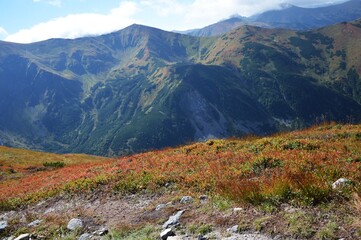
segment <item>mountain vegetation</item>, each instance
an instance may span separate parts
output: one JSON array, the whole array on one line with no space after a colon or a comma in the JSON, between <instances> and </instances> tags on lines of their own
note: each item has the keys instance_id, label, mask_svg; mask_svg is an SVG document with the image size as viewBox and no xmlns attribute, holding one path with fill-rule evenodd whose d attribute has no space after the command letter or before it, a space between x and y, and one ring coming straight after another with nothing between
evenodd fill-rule
<instances>
[{"instance_id":1,"label":"mountain vegetation","mask_svg":"<svg viewBox=\"0 0 361 240\"><path fill-rule=\"evenodd\" d=\"M326 120L346 122L359 122L361 117L360 52L358 45L361 33L361 22L360 20L305 32L245 26L218 37L195 37L168 32L144 26L134 25L120 31L106 35L72 40L54 39L30 44L0 43L0 138L3 145L57 152L77 152L108 156L121 155L211 138L220 138L253 134L266 134L281 130L288 130L303 127Z\"/></svg>"},{"instance_id":2,"label":"mountain vegetation","mask_svg":"<svg viewBox=\"0 0 361 240\"><path fill-rule=\"evenodd\" d=\"M65 230L66 220L74 216L85 219L89 226L106 224L113 232L123 237L108 239L122 239L146 228L149 234L159 231L159 222L180 209L187 209L182 219L180 232L186 232L193 237L237 224L237 232L257 231L270 236L281 236L288 239L336 239L346 237L357 239L361 237L360 212L361 125L326 124L315 126L309 129L265 137L247 137L240 139L214 140L113 159L108 159L83 155L60 155L34 152L3 147L0 148L0 210L5 211L14 210L25 213L27 217L13 217L8 220L10 225L6 232L0 232L0 236L31 231L37 235L56 239L69 233ZM194 203L179 204L179 199L186 194L194 197ZM27 226L28 222L38 218L42 219L40 225L34 228ZM62 167L44 167L46 162L64 162ZM335 181L340 178L348 179L345 184L337 188L333 187ZM117 207L128 213L124 216L117 212ZM159 203L168 203L162 205L163 210L155 210ZM74 234L81 234L90 229L84 228ZM239 214L232 212L234 207L238 207ZM201 195L207 195L201 200L195 199ZM64 206L64 212L56 210ZM66 239L78 239L74 236ZM149 224L153 227L149 231Z\"/></svg>"}]
</instances>

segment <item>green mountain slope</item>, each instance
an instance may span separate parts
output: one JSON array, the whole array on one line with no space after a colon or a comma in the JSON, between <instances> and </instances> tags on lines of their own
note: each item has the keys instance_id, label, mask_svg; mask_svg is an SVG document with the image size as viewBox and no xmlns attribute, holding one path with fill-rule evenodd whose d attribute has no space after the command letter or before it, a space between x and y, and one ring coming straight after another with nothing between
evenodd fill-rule
<instances>
[{"instance_id":1,"label":"green mountain slope","mask_svg":"<svg viewBox=\"0 0 361 240\"><path fill-rule=\"evenodd\" d=\"M6 145L58 152L81 152L102 155L117 155L180 144L191 141L217 137L239 136L246 134L265 134L279 130L306 126L322 120L351 121L361 121L360 75L361 70L358 47L361 31L359 21L306 32L265 29L245 26L219 37L203 38L178 34L138 25L134 25L118 32L97 37L70 40L56 39L26 45L0 42L0 142Z\"/></svg>"}]
</instances>

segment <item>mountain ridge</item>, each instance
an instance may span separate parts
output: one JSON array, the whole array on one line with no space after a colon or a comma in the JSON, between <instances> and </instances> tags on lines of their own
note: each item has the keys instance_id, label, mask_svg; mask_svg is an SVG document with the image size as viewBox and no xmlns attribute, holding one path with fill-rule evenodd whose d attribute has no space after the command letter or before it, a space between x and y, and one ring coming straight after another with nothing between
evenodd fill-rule
<instances>
[{"instance_id":1,"label":"mountain ridge","mask_svg":"<svg viewBox=\"0 0 361 240\"><path fill-rule=\"evenodd\" d=\"M338 4L313 8L307 8L291 5L285 8L271 10L248 17L244 17L240 18L234 17L213 24L200 29L190 30L184 31L183 33L195 36L215 36L224 34L240 26L247 25L251 25L269 28L282 28L296 30L310 30L346 21L353 21L361 18L361 2L358 0L351 0ZM229 24L229 20L234 23Z\"/></svg>"},{"instance_id":2,"label":"mountain ridge","mask_svg":"<svg viewBox=\"0 0 361 240\"><path fill-rule=\"evenodd\" d=\"M358 121L361 116L359 82L360 66L356 49L361 20L306 32L245 26L219 37L206 37L202 38L168 32L149 27L136 25L111 34L72 40L55 39L27 45L0 43L0 63L0 108L4 114L0 118L0 136L3 144L59 152L78 152L105 155L118 155L181 144L185 142L217 137L238 136L251 133L266 134L279 130L305 126L321 120ZM320 102L317 107L313 102Z\"/></svg>"}]
</instances>

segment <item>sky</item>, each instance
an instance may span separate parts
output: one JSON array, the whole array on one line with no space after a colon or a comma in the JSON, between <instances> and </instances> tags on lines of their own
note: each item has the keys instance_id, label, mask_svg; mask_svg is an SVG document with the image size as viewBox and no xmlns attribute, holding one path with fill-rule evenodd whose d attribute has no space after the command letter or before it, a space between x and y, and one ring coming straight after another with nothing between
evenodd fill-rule
<instances>
[{"instance_id":1,"label":"sky","mask_svg":"<svg viewBox=\"0 0 361 240\"><path fill-rule=\"evenodd\" d=\"M250 16L265 11L278 8L284 2L302 7L313 7L342 2L347 0L264 0L260 1L250 0L0 0L0 40L22 43L29 43L54 38L74 38L104 34L119 30L135 23L159 28L168 31L200 28L212 24L235 14L243 16Z\"/></svg>"}]
</instances>

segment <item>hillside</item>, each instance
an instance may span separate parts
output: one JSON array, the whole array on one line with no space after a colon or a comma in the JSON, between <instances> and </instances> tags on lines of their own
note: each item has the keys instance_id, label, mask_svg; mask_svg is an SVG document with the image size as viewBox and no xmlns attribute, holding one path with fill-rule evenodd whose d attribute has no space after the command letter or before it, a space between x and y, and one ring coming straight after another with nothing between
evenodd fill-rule
<instances>
[{"instance_id":1,"label":"hillside","mask_svg":"<svg viewBox=\"0 0 361 240\"><path fill-rule=\"evenodd\" d=\"M309 30L327 26L342 22L353 21L361 18L361 2L358 0L351 0L338 4L313 8L306 8L290 5L289 4L280 9L267 11L250 17L244 17L236 16L199 29L185 31L184 33L194 36L201 36L205 37L222 35L241 26L248 25L270 28L280 28L298 30Z\"/></svg>"},{"instance_id":2,"label":"hillside","mask_svg":"<svg viewBox=\"0 0 361 240\"><path fill-rule=\"evenodd\" d=\"M360 58L358 47L361 30L359 21L344 23L316 30L301 32L245 26L222 36L209 38L193 37L164 31L146 26L134 25L118 32L102 36L70 40L56 39L30 44L19 44L0 42L0 139L1 145L64 153L86 153L107 156L116 156L170 146L176 146L187 142L252 134L263 135L278 131L300 128L327 120L343 122L357 122L361 121Z\"/></svg>"},{"instance_id":3,"label":"hillside","mask_svg":"<svg viewBox=\"0 0 361 240\"><path fill-rule=\"evenodd\" d=\"M360 157L361 125L341 125L333 124L316 126L305 130L265 137L248 137L241 139L215 140L178 147L139 154L112 160L106 160L83 155L58 155L32 152L18 149L0 148L1 177L0 194L1 219L6 220L8 225L0 236L20 235L22 233L31 233L41 239L75 239L83 233L90 233L105 226L110 232L105 239L156 239L161 231L161 226L171 215L185 209L174 232L183 239L195 239L199 234L218 239L258 232L258 237L284 239L337 239L342 238L359 239L361 235L361 214ZM66 224L73 216L83 221L84 227L75 232L66 230ZM66 165L55 168L42 166L44 162L62 161ZM333 189L332 184L340 178L346 178L348 182ZM185 195L191 196L192 200L178 201ZM27 226L35 220L40 221L36 226ZM233 232L225 229L238 225ZM56 185L51 183L52 178L58 181Z\"/></svg>"}]
</instances>

